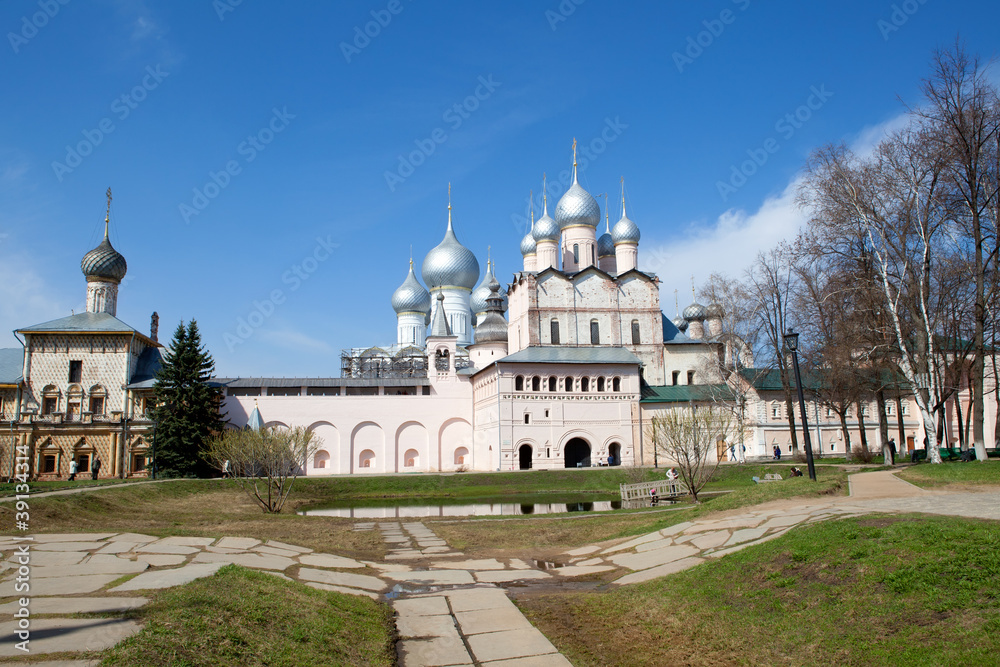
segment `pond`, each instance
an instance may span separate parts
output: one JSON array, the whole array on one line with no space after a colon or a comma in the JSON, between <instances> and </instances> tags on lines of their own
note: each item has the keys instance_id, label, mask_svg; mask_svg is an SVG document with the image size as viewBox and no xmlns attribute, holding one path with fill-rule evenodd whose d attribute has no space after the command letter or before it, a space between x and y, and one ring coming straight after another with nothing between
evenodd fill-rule
<instances>
[{"instance_id":1,"label":"pond","mask_svg":"<svg viewBox=\"0 0 1000 667\"><path fill-rule=\"evenodd\" d=\"M541 500L537 498L476 499L402 502L395 504L373 501L362 504L343 503L299 510L299 515L365 519L396 518L488 516L517 516L575 512L606 512L620 509L624 506L620 499L603 496L581 498L577 496Z\"/></svg>"}]
</instances>

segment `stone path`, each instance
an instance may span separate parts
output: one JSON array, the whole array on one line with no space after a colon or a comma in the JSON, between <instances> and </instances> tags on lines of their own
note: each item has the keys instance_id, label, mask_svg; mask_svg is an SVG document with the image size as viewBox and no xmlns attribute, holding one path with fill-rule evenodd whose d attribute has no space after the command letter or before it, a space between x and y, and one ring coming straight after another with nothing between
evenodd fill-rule
<instances>
[{"instance_id":1,"label":"stone path","mask_svg":"<svg viewBox=\"0 0 1000 667\"><path fill-rule=\"evenodd\" d=\"M780 536L796 526L829 519L880 512L922 512L1000 520L1000 492L995 490L960 492L925 491L895 477L890 470L850 476L851 497L784 500L717 514L624 541L600 543L570 550L544 567L515 558L469 558L451 547L422 522L357 522L354 530L378 531L389 548L384 562L362 561L284 543L246 538L157 537L133 533L36 534L30 542L31 656L103 650L140 630L138 624L119 615L148 603L142 592L180 585L211 574L229 562L299 581L314 588L390 600L396 614L399 662L405 667L460 665L543 667L570 664L543 635L526 620L501 586L518 582L547 581L553 584L605 571L617 586L664 576ZM18 567L15 537L0 537L0 611L9 619L19 610ZM25 656L14 648L16 622L0 622L0 664ZM69 659L49 664L87 666L93 661Z\"/></svg>"}]
</instances>

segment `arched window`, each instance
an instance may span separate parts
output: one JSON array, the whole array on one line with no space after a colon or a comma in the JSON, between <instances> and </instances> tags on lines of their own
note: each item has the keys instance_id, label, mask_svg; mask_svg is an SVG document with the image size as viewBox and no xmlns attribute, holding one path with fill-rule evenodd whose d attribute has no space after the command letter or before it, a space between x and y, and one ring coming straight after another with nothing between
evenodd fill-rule
<instances>
[{"instance_id":1,"label":"arched window","mask_svg":"<svg viewBox=\"0 0 1000 667\"><path fill-rule=\"evenodd\" d=\"M455 450L454 457L454 462L456 466L464 465L465 461L465 457L469 455L469 450L464 447L460 447Z\"/></svg>"},{"instance_id":2,"label":"arched window","mask_svg":"<svg viewBox=\"0 0 1000 667\"><path fill-rule=\"evenodd\" d=\"M567 392L572 392L574 389L574 378L570 376L567 376L564 381L564 390Z\"/></svg>"},{"instance_id":3,"label":"arched window","mask_svg":"<svg viewBox=\"0 0 1000 667\"><path fill-rule=\"evenodd\" d=\"M404 457L404 468L412 468L417 466L419 462L419 454L417 450L414 449L410 449L405 452Z\"/></svg>"},{"instance_id":4,"label":"arched window","mask_svg":"<svg viewBox=\"0 0 1000 667\"><path fill-rule=\"evenodd\" d=\"M573 248L573 259L575 264L579 264L579 245L574 243Z\"/></svg>"},{"instance_id":5,"label":"arched window","mask_svg":"<svg viewBox=\"0 0 1000 667\"><path fill-rule=\"evenodd\" d=\"M558 379L554 376L550 376L548 379L548 389L551 393L557 391L557 387Z\"/></svg>"},{"instance_id":6,"label":"arched window","mask_svg":"<svg viewBox=\"0 0 1000 667\"><path fill-rule=\"evenodd\" d=\"M102 415L105 413L106 395L105 389L100 385L95 385L90 388L90 397L89 404L90 412L96 415Z\"/></svg>"},{"instance_id":7,"label":"arched window","mask_svg":"<svg viewBox=\"0 0 1000 667\"><path fill-rule=\"evenodd\" d=\"M540 391L540 379L537 375L532 378L532 391L536 392Z\"/></svg>"},{"instance_id":8,"label":"arched window","mask_svg":"<svg viewBox=\"0 0 1000 667\"><path fill-rule=\"evenodd\" d=\"M529 413L525 413L523 417L524 423L525 424L530 424L530 415Z\"/></svg>"},{"instance_id":9,"label":"arched window","mask_svg":"<svg viewBox=\"0 0 1000 667\"><path fill-rule=\"evenodd\" d=\"M314 456L313 467L317 469L324 469L328 467L328 463L330 459L329 453L324 450L321 450L316 452Z\"/></svg>"},{"instance_id":10,"label":"arched window","mask_svg":"<svg viewBox=\"0 0 1000 667\"><path fill-rule=\"evenodd\" d=\"M375 453L369 449L361 452L359 456L359 468L370 468L374 467L376 458Z\"/></svg>"},{"instance_id":11,"label":"arched window","mask_svg":"<svg viewBox=\"0 0 1000 667\"><path fill-rule=\"evenodd\" d=\"M583 377L580 381L580 392L589 392L589 377Z\"/></svg>"},{"instance_id":12,"label":"arched window","mask_svg":"<svg viewBox=\"0 0 1000 667\"><path fill-rule=\"evenodd\" d=\"M591 344L596 345L600 344L600 330L598 321L596 319L591 321L590 328Z\"/></svg>"},{"instance_id":13,"label":"arched window","mask_svg":"<svg viewBox=\"0 0 1000 667\"><path fill-rule=\"evenodd\" d=\"M447 349L438 350L435 356L435 368L439 371L448 371L450 368L450 362L449 353Z\"/></svg>"},{"instance_id":14,"label":"arched window","mask_svg":"<svg viewBox=\"0 0 1000 667\"><path fill-rule=\"evenodd\" d=\"M550 340L551 344L556 345L560 345L560 338L559 323L557 319L552 319L550 323Z\"/></svg>"},{"instance_id":15,"label":"arched window","mask_svg":"<svg viewBox=\"0 0 1000 667\"><path fill-rule=\"evenodd\" d=\"M523 391L524 387L524 380L523 376L519 375L515 377L515 391Z\"/></svg>"},{"instance_id":16,"label":"arched window","mask_svg":"<svg viewBox=\"0 0 1000 667\"><path fill-rule=\"evenodd\" d=\"M597 391L600 392L604 392L605 390L605 378L603 377L598 377L597 382Z\"/></svg>"},{"instance_id":17,"label":"arched window","mask_svg":"<svg viewBox=\"0 0 1000 667\"><path fill-rule=\"evenodd\" d=\"M636 345L640 344L640 329L638 320L632 320L631 326L632 344Z\"/></svg>"},{"instance_id":18,"label":"arched window","mask_svg":"<svg viewBox=\"0 0 1000 667\"><path fill-rule=\"evenodd\" d=\"M612 392L621 392L621 380L618 376L612 379Z\"/></svg>"}]
</instances>

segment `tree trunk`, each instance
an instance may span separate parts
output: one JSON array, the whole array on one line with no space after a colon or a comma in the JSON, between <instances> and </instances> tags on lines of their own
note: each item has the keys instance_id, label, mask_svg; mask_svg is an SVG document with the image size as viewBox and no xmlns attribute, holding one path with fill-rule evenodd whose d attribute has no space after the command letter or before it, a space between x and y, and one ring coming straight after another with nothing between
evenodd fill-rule
<instances>
[{"instance_id":1,"label":"tree trunk","mask_svg":"<svg viewBox=\"0 0 1000 667\"><path fill-rule=\"evenodd\" d=\"M954 398L954 402L956 417L956 422L958 426L958 436L959 448L964 451L966 448L966 434L963 429L963 424L961 403L960 394L956 391Z\"/></svg>"},{"instance_id":2,"label":"tree trunk","mask_svg":"<svg viewBox=\"0 0 1000 667\"><path fill-rule=\"evenodd\" d=\"M860 399L856 404L858 419L859 434L862 450L866 453L870 451L869 448L865 426L863 410L863 403Z\"/></svg>"},{"instance_id":3,"label":"tree trunk","mask_svg":"<svg viewBox=\"0 0 1000 667\"><path fill-rule=\"evenodd\" d=\"M942 463L939 447L933 445L933 441L936 436L935 432L939 429L931 411L921 408L921 416L923 420L925 435L925 444L927 452L927 461L931 463Z\"/></svg>"},{"instance_id":4,"label":"tree trunk","mask_svg":"<svg viewBox=\"0 0 1000 667\"><path fill-rule=\"evenodd\" d=\"M991 356L995 389L996 407L995 414L994 445L1000 441L1000 382L997 373L996 353L992 351ZM996 351L996 338L994 334L992 349Z\"/></svg>"},{"instance_id":5,"label":"tree trunk","mask_svg":"<svg viewBox=\"0 0 1000 667\"><path fill-rule=\"evenodd\" d=\"M838 412L838 413L845 445L846 456L845 454L846 461L851 459L851 441L848 424L846 418L846 408Z\"/></svg>"},{"instance_id":6,"label":"tree trunk","mask_svg":"<svg viewBox=\"0 0 1000 667\"><path fill-rule=\"evenodd\" d=\"M900 440L900 448L905 448L906 438L902 407L902 399L898 393L895 398L898 431ZM914 447L917 445L914 442Z\"/></svg>"},{"instance_id":7,"label":"tree trunk","mask_svg":"<svg viewBox=\"0 0 1000 667\"><path fill-rule=\"evenodd\" d=\"M889 430L885 407L886 403L884 393L881 389L876 394L876 401L879 425L879 436L884 462L889 465L894 465L894 456L889 445Z\"/></svg>"}]
</instances>

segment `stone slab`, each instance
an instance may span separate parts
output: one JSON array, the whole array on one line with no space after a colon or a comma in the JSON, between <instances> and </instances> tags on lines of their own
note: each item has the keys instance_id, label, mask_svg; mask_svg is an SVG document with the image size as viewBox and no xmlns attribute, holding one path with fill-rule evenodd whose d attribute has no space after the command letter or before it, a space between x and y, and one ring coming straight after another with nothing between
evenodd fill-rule
<instances>
[{"instance_id":1,"label":"stone slab","mask_svg":"<svg viewBox=\"0 0 1000 667\"><path fill-rule=\"evenodd\" d=\"M690 541L691 545L703 550L720 546L725 543L730 538L730 534L728 530L716 530L702 535Z\"/></svg>"},{"instance_id":2,"label":"stone slab","mask_svg":"<svg viewBox=\"0 0 1000 667\"><path fill-rule=\"evenodd\" d=\"M189 564L179 568L151 571L145 572L126 582L112 589L111 592L120 592L140 590L168 588L185 584L200 578L213 575L225 563L200 563L198 564Z\"/></svg>"},{"instance_id":3,"label":"stone slab","mask_svg":"<svg viewBox=\"0 0 1000 667\"><path fill-rule=\"evenodd\" d=\"M697 557L691 557L675 561L656 567L633 573L620 578L612 583L622 585L637 583L672 574L688 569L703 562L706 559Z\"/></svg>"},{"instance_id":4,"label":"stone slab","mask_svg":"<svg viewBox=\"0 0 1000 667\"><path fill-rule=\"evenodd\" d=\"M253 538L239 537L223 537L216 542L214 546L218 547L247 550L261 544L261 541Z\"/></svg>"},{"instance_id":5,"label":"stone slab","mask_svg":"<svg viewBox=\"0 0 1000 667\"><path fill-rule=\"evenodd\" d=\"M299 569L298 578L304 581L312 581L332 585L363 589L373 591L382 591L387 588L386 584L381 580L375 577L351 573L345 573L304 567Z\"/></svg>"},{"instance_id":6,"label":"stone slab","mask_svg":"<svg viewBox=\"0 0 1000 667\"><path fill-rule=\"evenodd\" d=\"M324 568L343 568L347 569L364 567L359 561L334 555L322 553L304 554L298 558L299 562L303 565Z\"/></svg>"},{"instance_id":7,"label":"stone slab","mask_svg":"<svg viewBox=\"0 0 1000 667\"><path fill-rule=\"evenodd\" d=\"M663 529L659 531L660 535L667 537L679 534L683 532L693 525L693 522L686 521L688 522L682 522Z\"/></svg>"},{"instance_id":8,"label":"stone slab","mask_svg":"<svg viewBox=\"0 0 1000 667\"><path fill-rule=\"evenodd\" d=\"M644 570L648 568L679 560L700 552L697 548L687 544L682 544L636 554L620 554L613 556L609 559L617 565L634 570Z\"/></svg>"},{"instance_id":9,"label":"stone slab","mask_svg":"<svg viewBox=\"0 0 1000 667\"><path fill-rule=\"evenodd\" d=\"M294 551L301 553L310 553L314 551L311 548L288 544L282 542L271 540L265 541L265 546Z\"/></svg>"},{"instance_id":10,"label":"stone slab","mask_svg":"<svg viewBox=\"0 0 1000 667\"><path fill-rule=\"evenodd\" d=\"M118 554L131 552L137 545L137 543L125 542L110 542L95 552L98 554Z\"/></svg>"},{"instance_id":11,"label":"stone slab","mask_svg":"<svg viewBox=\"0 0 1000 667\"><path fill-rule=\"evenodd\" d=\"M108 541L115 542L146 543L152 542L161 539L156 537L137 533L121 533L109 538Z\"/></svg>"},{"instance_id":12,"label":"stone slab","mask_svg":"<svg viewBox=\"0 0 1000 667\"><path fill-rule=\"evenodd\" d=\"M118 576L142 572L149 568L149 563L128 560L111 555L102 555L106 558L114 559L110 561L104 560L93 561L93 558L85 562L70 566L49 566L32 568L31 577L39 579L53 577L111 574Z\"/></svg>"},{"instance_id":13,"label":"stone slab","mask_svg":"<svg viewBox=\"0 0 1000 667\"><path fill-rule=\"evenodd\" d=\"M203 548L205 552L220 554L243 554L248 553L248 550L239 548L212 546L210 546Z\"/></svg>"},{"instance_id":14,"label":"stone slab","mask_svg":"<svg viewBox=\"0 0 1000 667\"><path fill-rule=\"evenodd\" d=\"M778 528L792 526L805 521L808 517L808 515L802 514L797 514L793 515L789 515L776 517L770 519L760 527L765 529Z\"/></svg>"},{"instance_id":15,"label":"stone slab","mask_svg":"<svg viewBox=\"0 0 1000 667\"><path fill-rule=\"evenodd\" d=\"M566 552L567 555L572 556L579 556L588 555L600 549L601 548L595 545L588 546L582 547Z\"/></svg>"},{"instance_id":16,"label":"stone slab","mask_svg":"<svg viewBox=\"0 0 1000 667\"><path fill-rule=\"evenodd\" d=\"M32 551L53 551L57 552L86 551L94 551L106 545L106 542L57 541L48 543L36 544L32 546Z\"/></svg>"},{"instance_id":17,"label":"stone slab","mask_svg":"<svg viewBox=\"0 0 1000 667\"><path fill-rule=\"evenodd\" d=\"M396 627L400 637L405 638L434 637L456 635L455 626L455 619L449 614L435 616L417 615L399 615L396 619Z\"/></svg>"},{"instance_id":18,"label":"stone slab","mask_svg":"<svg viewBox=\"0 0 1000 667\"><path fill-rule=\"evenodd\" d=\"M503 571L486 571L474 573L477 581L484 583L501 583L531 579L543 579L552 577L549 573L536 570L505 570Z\"/></svg>"},{"instance_id":19,"label":"stone slab","mask_svg":"<svg viewBox=\"0 0 1000 667\"><path fill-rule=\"evenodd\" d=\"M444 596L432 596L428 597L397 599L392 605L398 614L402 615L417 616L421 615L430 616L436 616L446 614L450 614L450 611L447 600Z\"/></svg>"},{"instance_id":20,"label":"stone slab","mask_svg":"<svg viewBox=\"0 0 1000 667\"><path fill-rule=\"evenodd\" d=\"M528 563L523 560L519 559L511 559L509 562L509 567L512 569L531 569L531 567Z\"/></svg>"},{"instance_id":21,"label":"stone slab","mask_svg":"<svg viewBox=\"0 0 1000 667\"><path fill-rule=\"evenodd\" d=\"M419 584L436 585L463 585L475 583L472 575L466 570L443 569L439 570L414 571L406 572L386 572L383 576L396 581Z\"/></svg>"},{"instance_id":22,"label":"stone slab","mask_svg":"<svg viewBox=\"0 0 1000 667\"><path fill-rule=\"evenodd\" d=\"M635 548L646 543L661 539L662 537L660 533L653 533L634 538L628 541L608 548L600 553L608 554Z\"/></svg>"},{"instance_id":23,"label":"stone slab","mask_svg":"<svg viewBox=\"0 0 1000 667\"><path fill-rule=\"evenodd\" d=\"M466 640L475 659L480 662L534 656L557 652L555 648L543 634L533 627L474 635Z\"/></svg>"},{"instance_id":24,"label":"stone slab","mask_svg":"<svg viewBox=\"0 0 1000 667\"><path fill-rule=\"evenodd\" d=\"M131 620L112 618L43 618L33 620L31 626L31 651L32 655L69 651L100 651L111 647L142 629L139 624ZM0 624L0 657L24 656L23 652L15 648L15 636L16 623L11 622Z\"/></svg>"},{"instance_id":25,"label":"stone slab","mask_svg":"<svg viewBox=\"0 0 1000 667\"><path fill-rule=\"evenodd\" d=\"M449 600L452 611L456 613L467 611L504 608L512 604L503 591L495 587L478 587L474 588L453 590L445 593Z\"/></svg>"},{"instance_id":26,"label":"stone slab","mask_svg":"<svg viewBox=\"0 0 1000 667\"><path fill-rule=\"evenodd\" d=\"M491 559L471 559L459 561L453 561L445 562L443 566L449 569L484 570L501 570L506 569L506 566L498 560L490 558ZM442 565L432 565L432 567L441 567Z\"/></svg>"},{"instance_id":27,"label":"stone slab","mask_svg":"<svg viewBox=\"0 0 1000 667\"><path fill-rule=\"evenodd\" d=\"M295 558L299 556L301 552L263 545L251 548L251 551L269 555L284 556L284 557Z\"/></svg>"},{"instance_id":28,"label":"stone slab","mask_svg":"<svg viewBox=\"0 0 1000 667\"><path fill-rule=\"evenodd\" d=\"M304 585L320 590L331 591L344 594L366 596L376 601L380 598L379 594L370 591L347 587L327 584L319 582L307 581Z\"/></svg>"},{"instance_id":29,"label":"stone slab","mask_svg":"<svg viewBox=\"0 0 1000 667\"><path fill-rule=\"evenodd\" d=\"M59 534L54 533L48 534L33 534L35 544L58 542L99 541L107 539L117 535L116 533L81 533Z\"/></svg>"},{"instance_id":30,"label":"stone slab","mask_svg":"<svg viewBox=\"0 0 1000 667\"><path fill-rule=\"evenodd\" d=\"M436 637L428 639L416 639L404 640L397 644L401 665L428 666L457 666L474 665L461 639L457 635L453 637Z\"/></svg>"},{"instance_id":31,"label":"stone slab","mask_svg":"<svg viewBox=\"0 0 1000 667\"><path fill-rule=\"evenodd\" d=\"M191 546L177 545L158 542L138 547L133 550L137 553L148 553L165 554L188 555L200 552L201 549Z\"/></svg>"},{"instance_id":32,"label":"stone slab","mask_svg":"<svg viewBox=\"0 0 1000 667\"><path fill-rule=\"evenodd\" d=\"M481 663L482 667L572 667L572 663L560 653L551 653L549 654L532 656L527 658L517 658L506 660L493 661Z\"/></svg>"},{"instance_id":33,"label":"stone slab","mask_svg":"<svg viewBox=\"0 0 1000 667\"><path fill-rule=\"evenodd\" d=\"M63 566L74 565L81 562L86 557L86 553L80 552L69 552L29 551L30 566ZM20 563L13 561L7 561L12 565L19 567Z\"/></svg>"},{"instance_id":34,"label":"stone slab","mask_svg":"<svg viewBox=\"0 0 1000 667\"><path fill-rule=\"evenodd\" d=\"M29 608L32 615L47 614L59 614L64 615L80 613L103 613L122 612L143 606L148 603L148 599L143 597L31 597ZM15 601L0 606L0 615L13 613L19 608L19 604Z\"/></svg>"},{"instance_id":35,"label":"stone slab","mask_svg":"<svg viewBox=\"0 0 1000 667\"><path fill-rule=\"evenodd\" d=\"M767 529L763 527L751 528L738 530L733 533L729 540L724 543L725 546L729 546L758 539L766 533Z\"/></svg>"},{"instance_id":36,"label":"stone slab","mask_svg":"<svg viewBox=\"0 0 1000 667\"><path fill-rule=\"evenodd\" d=\"M583 576L616 569L614 566L606 565L592 565L588 566L580 565L573 565L557 568L553 568L547 572L566 577L574 577Z\"/></svg>"},{"instance_id":37,"label":"stone slab","mask_svg":"<svg viewBox=\"0 0 1000 667\"><path fill-rule=\"evenodd\" d=\"M159 543L175 545L198 547L205 547L210 545L214 542L216 538L206 537L180 536L172 536L160 539Z\"/></svg>"},{"instance_id":38,"label":"stone slab","mask_svg":"<svg viewBox=\"0 0 1000 667\"><path fill-rule=\"evenodd\" d=\"M116 574L97 574L93 575L53 577L34 579L30 582L30 590L26 592L14 592L15 583L13 579L0 583L0 598L28 594L33 597L40 596L70 595L91 593L100 589L121 576Z\"/></svg>"},{"instance_id":39,"label":"stone slab","mask_svg":"<svg viewBox=\"0 0 1000 667\"><path fill-rule=\"evenodd\" d=\"M598 557L580 561L575 565L582 566L587 566L600 565L605 562L603 558Z\"/></svg>"},{"instance_id":40,"label":"stone slab","mask_svg":"<svg viewBox=\"0 0 1000 667\"><path fill-rule=\"evenodd\" d=\"M234 564L254 569L277 570L282 571L296 564L291 558L251 553L221 554L206 552L198 553L192 560L193 563L213 563Z\"/></svg>"},{"instance_id":41,"label":"stone slab","mask_svg":"<svg viewBox=\"0 0 1000 667\"><path fill-rule=\"evenodd\" d=\"M442 554L446 553L450 551L450 547L446 546L433 546L422 549L423 554Z\"/></svg>"},{"instance_id":42,"label":"stone slab","mask_svg":"<svg viewBox=\"0 0 1000 667\"><path fill-rule=\"evenodd\" d=\"M145 562L154 567L161 567L176 566L185 562L186 556L182 555L164 554L138 554L137 560Z\"/></svg>"},{"instance_id":43,"label":"stone slab","mask_svg":"<svg viewBox=\"0 0 1000 667\"><path fill-rule=\"evenodd\" d=\"M467 636L485 633L519 629L532 627L517 607L509 602L509 606L486 610L479 610L464 612L456 612L455 617L463 634Z\"/></svg>"}]
</instances>

